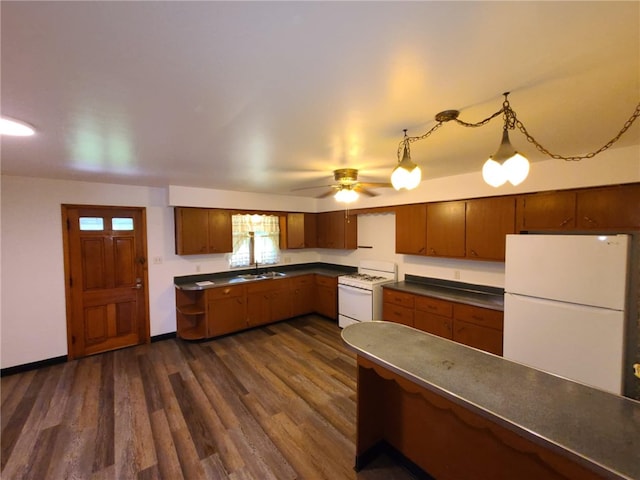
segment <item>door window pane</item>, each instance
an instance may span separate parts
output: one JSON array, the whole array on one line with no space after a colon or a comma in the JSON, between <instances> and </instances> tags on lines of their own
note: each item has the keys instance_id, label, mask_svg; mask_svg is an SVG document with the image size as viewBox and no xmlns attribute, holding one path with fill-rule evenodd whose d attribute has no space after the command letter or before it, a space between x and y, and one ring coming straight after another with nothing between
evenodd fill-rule
<instances>
[{"instance_id":1,"label":"door window pane","mask_svg":"<svg viewBox=\"0 0 640 480\"><path fill-rule=\"evenodd\" d=\"M81 231L99 231L104 230L104 219L100 217L79 217L79 226Z\"/></svg>"},{"instance_id":2,"label":"door window pane","mask_svg":"<svg viewBox=\"0 0 640 480\"><path fill-rule=\"evenodd\" d=\"M133 219L131 218L112 218L112 230L133 230L134 228Z\"/></svg>"}]
</instances>

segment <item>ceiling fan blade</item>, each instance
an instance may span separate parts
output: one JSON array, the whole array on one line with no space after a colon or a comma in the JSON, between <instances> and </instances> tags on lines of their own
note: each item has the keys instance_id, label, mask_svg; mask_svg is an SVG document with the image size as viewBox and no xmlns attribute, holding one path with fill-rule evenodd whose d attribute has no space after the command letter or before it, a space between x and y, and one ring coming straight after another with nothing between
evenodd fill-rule
<instances>
[{"instance_id":1,"label":"ceiling fan blade","mask_svg":"<svg viewBox=\"0 0 640 480\"><path fill-rule=\"evenodd\" d=\"M292 191L296 191L314 189L332 187L334 187L334 185L330 184L327 185L320 185L305 187L296 188L291 190Z\"/></svg>"},{"instance_id":2,"label":"ceiling fan blade","mask_svg":"<svg viewBox=\"0 0 640 480\"><path fill-rule=\"evenodd\" d=\"M381 188L391 188L392 184L391 183L381 182L358 182L359 187L360 186L368 187Z\"/></svg>"},{"instance_id":3,"label":"ceiling fan blade","mask_svg":"<svg viewBox=\"0 0 640 480\"><path fill-rule=\"evenodd\" d=\"M354 188L354 191L358 192L370 197L374 197L379 195L379 194L367 189L361 187L363 186L359 185Z\"/></svg>"},{"instance_id":4,"label":"ceiling fan blade","mask_svg":"<svg viewBox=\"0 0 640 480\"><path fill-rule=\"evenodd\" d=\"M325 198L329 196L334 193L334 190L332 189L320 195L315 197L316 198L320 199Z\"/></svg>"}]
</instances>

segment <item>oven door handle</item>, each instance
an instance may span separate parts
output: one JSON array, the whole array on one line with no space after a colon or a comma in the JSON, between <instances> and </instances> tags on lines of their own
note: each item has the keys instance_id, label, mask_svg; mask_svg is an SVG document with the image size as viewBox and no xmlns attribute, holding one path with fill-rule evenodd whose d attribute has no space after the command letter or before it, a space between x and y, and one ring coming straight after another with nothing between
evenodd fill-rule
<instances>
[{"instance_id":1,"label":"oven door handle","mask_svg":"<svg viewBox=\"0 0 640 480\"><path fill-rule=\"evenodd\" d=\"M351 292L363 295L371 295L372 291L370 290L352 286L348 285L340 284L338 286L339 291L341 289Z\"/></svg>"}]
</instances>

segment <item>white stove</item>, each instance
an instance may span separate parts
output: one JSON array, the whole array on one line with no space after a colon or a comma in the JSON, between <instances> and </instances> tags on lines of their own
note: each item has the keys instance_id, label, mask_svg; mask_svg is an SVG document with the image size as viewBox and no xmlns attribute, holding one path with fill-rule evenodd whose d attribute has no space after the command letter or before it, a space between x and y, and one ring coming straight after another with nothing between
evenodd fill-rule
<instances>
[{"instance_id":1,"label":"white stove","mask_svg":"<svg viewBox=\"0 0 640 480\"><path fill-rule=\"evenodd\" d=\"M382 285L397 281L396 265L391 262L364 260L359 263L358 273L338 276L338 302L339 326L343 328L354 323L365 321L382 320Z\"/></svg>"}]
</instances>

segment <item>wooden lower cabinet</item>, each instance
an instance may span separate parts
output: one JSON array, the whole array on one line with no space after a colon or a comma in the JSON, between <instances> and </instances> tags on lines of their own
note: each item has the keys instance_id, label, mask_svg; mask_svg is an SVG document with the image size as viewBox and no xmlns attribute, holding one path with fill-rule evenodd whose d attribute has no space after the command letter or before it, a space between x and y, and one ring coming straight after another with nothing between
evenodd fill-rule
<instances>
[{"instance_id":1,"label":"wooden lower cabinet","mask_svg":"<svg viewBox=\"0 0 640 480\"><path fill-rule=\"evenodd\" d=\"M337 278L321 275L310 274L304 275L221 286L203 290L183 290L176 287L176 316L178 337L189 340L210 338L315 312L332 319L337 320Z\"/></svg>"},{"instance_id":2,"label":"wooden lower cabinet","mask_svg":"<svg viewBox=\"0 0 640 480\"><path fill-rule=\"evenodd\" d=\"M291 314L293 317L312 313L314 310L314 300L316 288L314 275L310 274L291 278L291 305L292 309Z\"/></svg>"},{"instance_id":3,"label":"wooden lower cabinet","mask_svg":"<svg viewBox=\"0 0 640 480\"><path fill-rule=\"evenodd\" d=\"M338 314L337 283L337 278L320 275L315 275L315 286L316 290L315 301L315 312L326 317L337 320Z\"/></svg>"},{"instance_id":4,"label":"wooden lower cabinet","mask_svg":"<svg viewBox=\"0 0 640 480\"><path fill-rule=\"evenodd\" d=\"M221 335L240 330L248 327L246 311L246 300L245 291L243 286L228 286L207 290L207 315L208 337Z\"/></svg>"},{"instance_id":5,"label":"wooden lower cabinet","mask_svg":"<svg viewBox=\"0 0 640 480\"><path fill-rule=\"evenodd\" d=\"M383 288L383 319L410 326L423 331L501 356L503 352L503 312L420 295Z\"/></svg>"},{"instance_id":6,"label":"wooden lower cabinet","mask_svg":"<svg viewBox=\"0 0 640 480\"><path fill-rule=\"evenodd\" d=\"M182 338L187 339L200 339L207 337L206 309L205 296L204 291L189 291L176 288L176 306L177 328L177 335Z\"/></svg>"},{"instance_id":7,"label":"wooden lower cabinet","mask_svg":"<svg viewBox=\"0 0 640 480\"><path fill-rule=\"evenodd\" d=\"M290 284L288 279L260 281L247 284L246 288L247 294L247 318L248 324L250 327L271 323L291 317Z\"/></svg>"}]
</instances>

